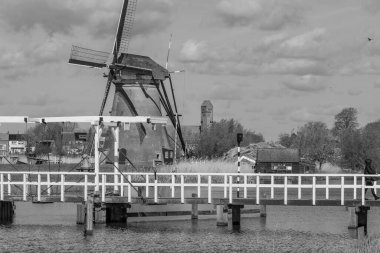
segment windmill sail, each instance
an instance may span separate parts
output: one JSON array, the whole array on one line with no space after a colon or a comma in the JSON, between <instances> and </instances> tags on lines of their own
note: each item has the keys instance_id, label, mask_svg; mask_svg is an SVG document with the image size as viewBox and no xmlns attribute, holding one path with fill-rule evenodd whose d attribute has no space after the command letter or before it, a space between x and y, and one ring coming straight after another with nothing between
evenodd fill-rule
<instances>
[{"instance_id":1,"label":"windmill sail","mask_svg":"<svg viewBox=\"0 0 380 253\"><path fill-rule=\"evenodd\" d=\"M101 68L107 66L106 62L107 62L110 53L90 49L72 45L72 48L69 60L69 63L74 64L81 65L89 67Z\"/></svg>"},{"instance_id":2,"label":"windmill sail","mask_svg":"<svg viewBox=\"0 0 380 253\"><path fill-rule=\"evenodd\" d=\"M131 36L131 33L134 21L136 8L137 4L137 0L124 0L122 9L119 22L118 28L115 40L114 51L113 49L114 57L113 63L115 63L122 53L126 54L128 52L128 48Z\"/></svg>"}]
</instances>

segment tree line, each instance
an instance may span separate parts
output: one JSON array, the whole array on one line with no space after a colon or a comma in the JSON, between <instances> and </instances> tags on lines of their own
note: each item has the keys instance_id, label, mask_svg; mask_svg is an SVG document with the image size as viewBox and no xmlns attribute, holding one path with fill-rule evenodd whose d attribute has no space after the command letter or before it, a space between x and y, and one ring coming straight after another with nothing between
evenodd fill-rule
<instances>
[{"instance_id":1,"label":"tree line","mask_svg":"<svg viewBox=\"0 0 380 253\"><path fill-rule=\"evenodd\" d=\"M279 143L286 147L300 149L301 156L318 163L320 170L324 163L329 162L338 165L344 169L349 169L357 172L363 168L364 160L368 158L372 159L374 166L380 166L380 121L369 123L360 128L358 122L358 112L356 108L345 108L335 115L334 127L330 130L325 123L320 121L316 121L308 122L291 133L283 133L279 135Z\"/></svg>"},{"instance_id":2,"label":"tree line","mask_svg":"<svg viewBox=\"0 0 380 253\"><path fill-rule=\"evenodd\" d=\"M194 150L192 150L190 155L200 158L209 158L207 159L222 157L224 153L237 145L237 141L236 139L237 133L243 133L244 137L241 146L246 146L252 143L256 143L265 141L262 135L253 131L245 129L239 122L233 119L223 119L218 122L213 122L209 127L205 129L200 133L200 137L196 146Z\"/></svg>"}]
</instances>

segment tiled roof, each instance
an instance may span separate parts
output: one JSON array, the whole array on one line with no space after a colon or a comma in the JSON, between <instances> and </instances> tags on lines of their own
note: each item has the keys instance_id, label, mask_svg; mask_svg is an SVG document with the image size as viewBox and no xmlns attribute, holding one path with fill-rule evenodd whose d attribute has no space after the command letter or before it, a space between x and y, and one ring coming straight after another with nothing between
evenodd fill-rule
<instances>
[{"instance_id":1,"label":"tiled roof","mask_svg":"<svg viewBox=\"0 0 380 253\"><path fill-rule=\"evenodd\" d=\"M296 149L281 148L275 149L270 148L266 149L258 149L257 152L257 162L300 162L300 158L299 151L300 150Z\"/></svg>"}]
</instances>

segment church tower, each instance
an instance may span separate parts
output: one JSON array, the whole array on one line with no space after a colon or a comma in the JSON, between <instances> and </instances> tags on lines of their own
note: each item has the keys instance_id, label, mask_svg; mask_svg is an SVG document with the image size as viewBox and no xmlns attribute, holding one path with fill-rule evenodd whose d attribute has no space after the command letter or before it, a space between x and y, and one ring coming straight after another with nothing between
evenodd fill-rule
<instances>
[{"instance_id":1,"label":"church tower","mask_svg":"<svg viewBox=\"0 0 380 253\"><path fill-rule=\"evenodd\" d=\"M213 107L212 103L208 100L206 100L202 103L201 108L201 131L205 130L206 129L210 126L213 121Z\"/></svg>"}]
</instances>

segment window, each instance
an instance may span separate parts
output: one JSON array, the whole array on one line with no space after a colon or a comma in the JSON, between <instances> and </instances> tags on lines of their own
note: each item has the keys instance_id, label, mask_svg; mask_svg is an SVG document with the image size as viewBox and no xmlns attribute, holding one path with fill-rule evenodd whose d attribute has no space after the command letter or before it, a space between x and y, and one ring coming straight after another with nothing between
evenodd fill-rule
<instances>
[{"instance_id":1,"label":"window","mask_svg":"<svg viewBox=\"0 0 380 253\"><path fill-rule=\"evenodd\" d=\"M4 144L0 144L0 150L6 150L6 145Z\"/></svg>"},{"instance_id":2,"label":"window","mask_svg":"<svg viewBox=\"0 0 380 253\"><path fill-rule=\"evenodd\" d=\"M292 171L292 164L290 163L273 163L272 166L272 170L279 171Z\"/></svg>"}]
</instances>

